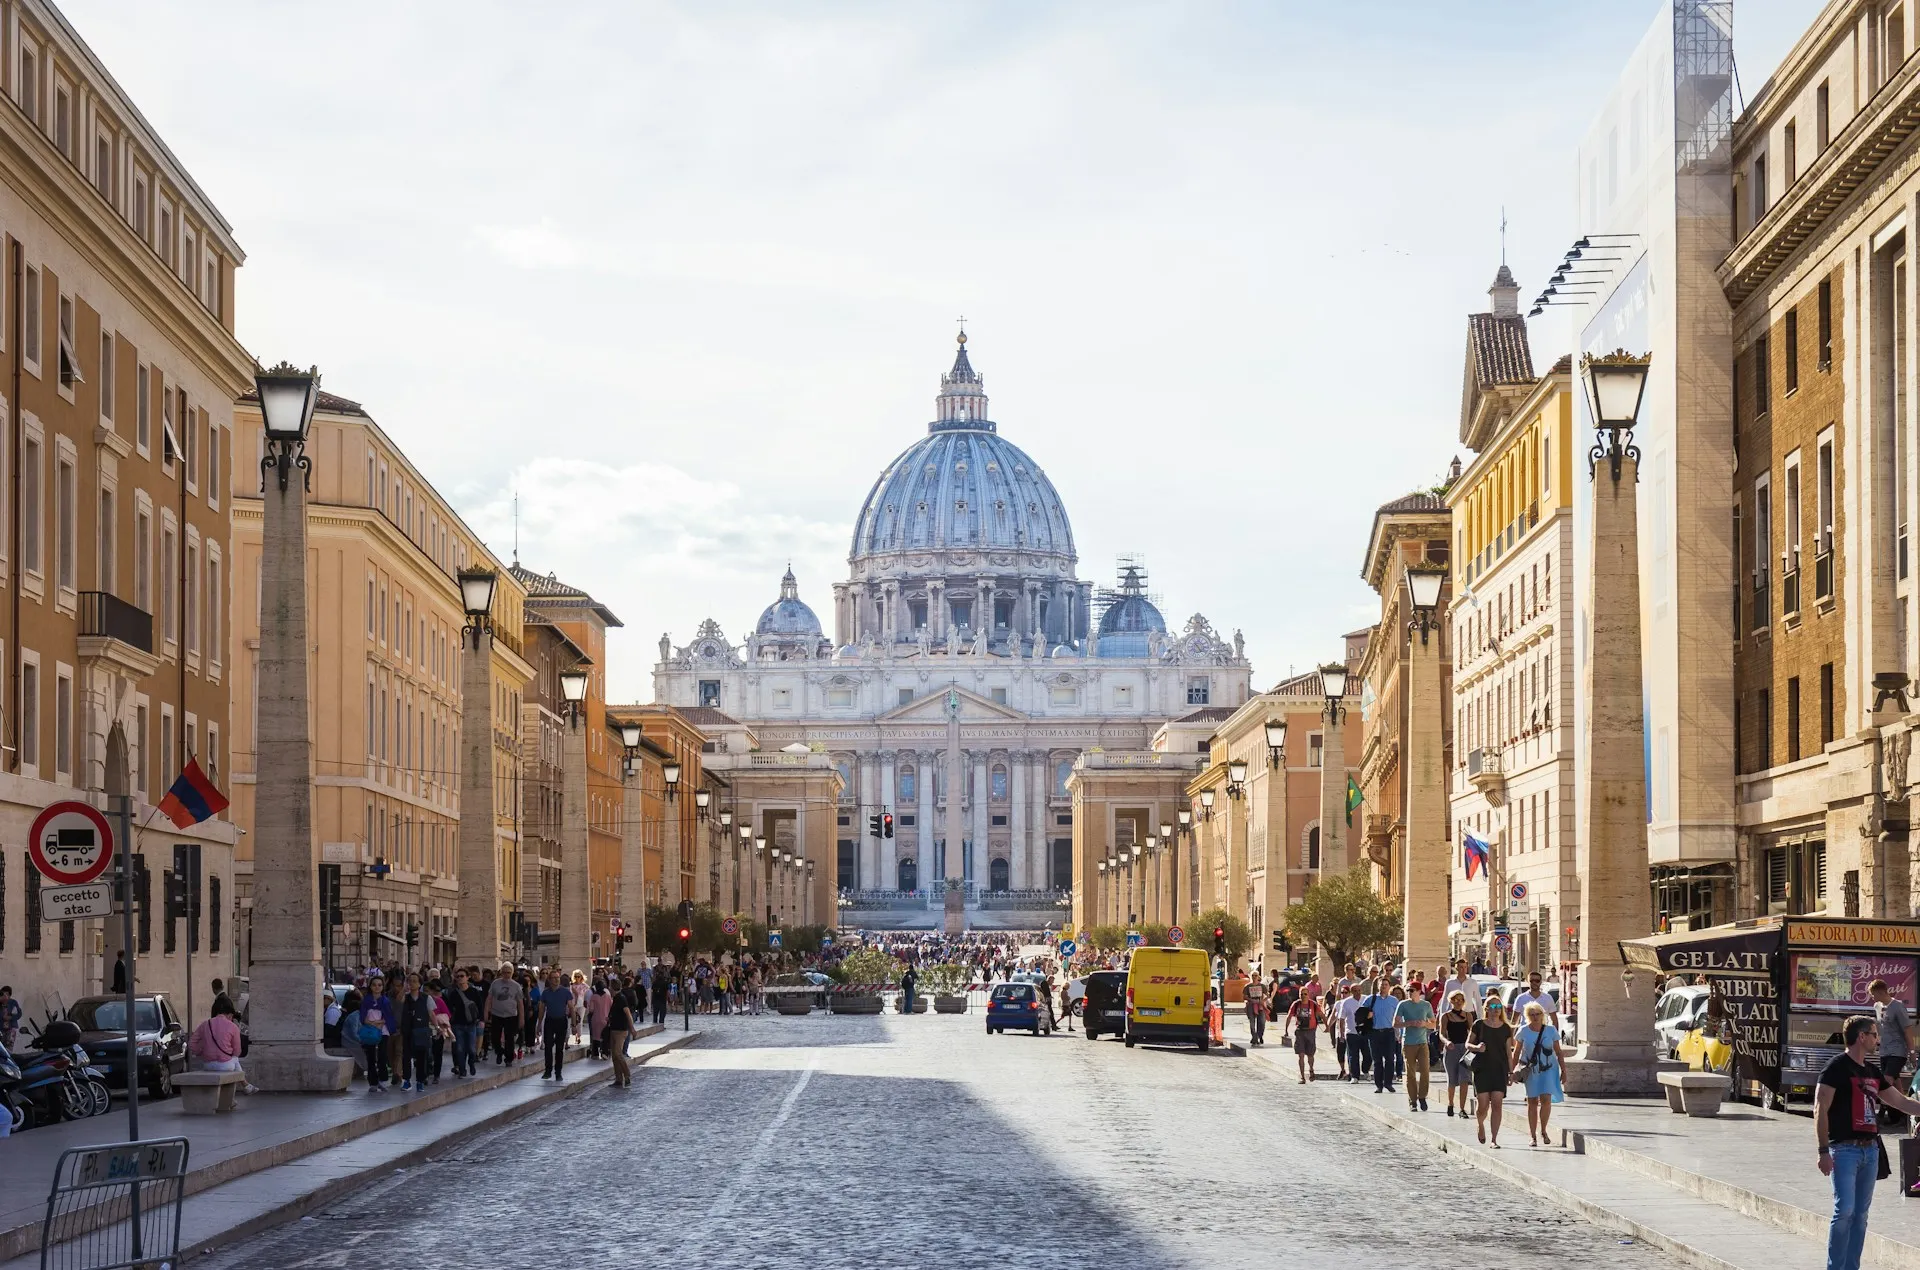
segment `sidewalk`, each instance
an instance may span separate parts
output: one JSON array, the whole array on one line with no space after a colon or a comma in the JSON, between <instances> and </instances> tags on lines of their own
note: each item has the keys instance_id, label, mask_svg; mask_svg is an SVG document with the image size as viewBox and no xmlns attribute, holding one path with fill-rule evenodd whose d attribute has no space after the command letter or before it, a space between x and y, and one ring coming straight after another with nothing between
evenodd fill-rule
<instances>
[{"instance_id":1,"label":"sidewalk","mask_svg":"<svg viewBox=\"0 0 1920 1270\"><path fill-rule=\"evenodd\" d=\"M1325 1106L1343 1106L1549 1201L1664 1249L1695 1267L1819 1265L1823 1260L1832 1199L1830 1184L1816 1169L1811 1119L1728 1102L1717 1119L1697 1119L1671 1114L1662 1100L1568 1100L1554 1108L1551 1124L1554 1147L1529 1148L1523 1099L1509 1097L1500 1152L1478 1144L1474 1120L1446 1117L1444 1075L1429 1096L1430 1112L1410 1112L1403 1092L1374 1094L1372 1086L1326 1079L1334 1064L1330 1047L1322 1037L1318 1082L1299 1086L1295 1051L1279 1045L1275 1028L1264 1047L1248 1048L1245 1018L1227 1020L1228 1041L1281 1082L1281 1096ZM1920 1270L1920 1201L1902 1197L1895 1176L1877 1187L1863 1261L1890 1270ZM1897 1140L1890 1133L1886 1142L1897 1166Z\"/></svg>"},{"instance_id":2,"label":"sidewalk","mask_svg":"<svg viewBox=\"0 0 1920 1270\"><path fill-rule=\"evenodd\" d=\"M483 1062L478 1076L456 1080L449 1076L423 1094L396 1090L370 1095L363 1082L338 1095L257 1094L239 1099L236 1112L212 1116L186 1116L178 1099L140 1105L141 1137L185 1136L191 1142L182 1243L229 1239L288 1218L379 1171L395 1167L448 1140L496 1126L592 1084L604 1084L610 1061L584 1059L585 1047L572 1048L560 1084L540 1079L543 1061L536 1055L505 1067ZM37 1129L6 1139L0 1153L0 1270L36 1265L47 1194L58 1157L66 1149L125 1139L125 1104L117 1100L113 1111L104 1116ZM635 1065L698 1038L701 1033L646 1027L636 1034Z\"/></svg>"}]
</instances>

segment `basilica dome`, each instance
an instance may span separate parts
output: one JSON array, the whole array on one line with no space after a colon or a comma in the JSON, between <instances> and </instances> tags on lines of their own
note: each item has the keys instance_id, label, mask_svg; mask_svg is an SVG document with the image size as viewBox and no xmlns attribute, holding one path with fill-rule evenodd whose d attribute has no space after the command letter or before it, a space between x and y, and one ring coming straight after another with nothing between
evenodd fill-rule
<instances>
[{"instance_id":1,"label":"basilica dome","mask_svg":"<svg viewBox=\"0 0 1920 1270\"><path fill-rule=\"evenodd\" d=\"M798 598L796 578L789 567L782 579L779 598L762 612L756 625L756 634L764 636L787 637L820 636L824 633L819 619L810 607Z\"/></svg>"},{"instance_id":2,"label":"basilica dome","mask_svg":"<svg viewBox=\"0 0 1920 1270\"><path fill-rule=\"evenodd\" d=\"M936 417L925 436L887 465L870 491L857 518L850 556L851 562L898 553L1009 551L1066 561L1064 570L1052 559L1039 566L1051 575L1069 572L1075 555L1070 525L1060 497L1042 469L1021 449L1000 437L988 416L982 377L970 366L963 332L952 370L942 377Z\"/></svg>"}]
</instances>

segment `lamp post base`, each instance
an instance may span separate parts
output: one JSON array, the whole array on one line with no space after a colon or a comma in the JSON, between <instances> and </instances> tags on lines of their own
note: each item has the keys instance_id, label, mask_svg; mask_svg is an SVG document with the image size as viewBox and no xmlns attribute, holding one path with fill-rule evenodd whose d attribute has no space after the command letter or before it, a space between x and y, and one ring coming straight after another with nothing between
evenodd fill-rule
<instances>
[{"instance_id":1,"label":"lamp post base","mask_svg":"<svg viewBox=\"0 0 1920 1270\"><path fill-rule=\"evenodd\" d=\"M351 1085L355 1071L353 1059L326 1054L318 1045L311 1042L252 1044L242 1064L248 1080L264 1092L343 1092Z\"/></svg>"},{"instance_id":2,"label":"lamp post base","mask_svg":"<svg viewBox=\"0 0 1920 1270\"><path fill-rule=\"evenodd\" d=\"M1563 1064L1563 1088L1568 1095L1579 1097L1655 1097L1661 1092L1656 1077L1660 1071L1683 1069L1683 1065L1654 1057L1650 1043L1642 1046L1579 1046Z\"/></svg>"}]
</instances>

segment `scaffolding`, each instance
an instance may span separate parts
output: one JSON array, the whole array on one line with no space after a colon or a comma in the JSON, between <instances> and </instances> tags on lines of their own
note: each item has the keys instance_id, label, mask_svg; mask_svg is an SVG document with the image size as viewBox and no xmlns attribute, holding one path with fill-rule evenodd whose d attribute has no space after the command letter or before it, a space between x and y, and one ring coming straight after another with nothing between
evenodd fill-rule
<instances>
[{"instance_id":1,"label":"scaffolding","mask_svg":"<svg viewBox=\"0 0 1920 1270\"><path fill-rule=\"evenodd\" d=\"M1142 596L1157 610L1164 612L1160 593L1148 590L1148 573L1144 553L1130 552L1116 555L1115 571L1117 586L1113 588L1099 588L1094 593L1091 606L1091 621L1093 629L1097 630L1107 610L1120 601L1131 596Z\"/></svg>"},{"instance_id":2,"label":"scaffolding","mask_svg":"<svg viewBox=\"0 0 1920 1270\"><path fill-rule=\"evenodd\" d=\"M1676 144L1676 173L1709 174L1728 171L1735 109L1736 72L1732 34L1733 0L1674 0L1674 133Z\"/></svg>"}]
</instances>

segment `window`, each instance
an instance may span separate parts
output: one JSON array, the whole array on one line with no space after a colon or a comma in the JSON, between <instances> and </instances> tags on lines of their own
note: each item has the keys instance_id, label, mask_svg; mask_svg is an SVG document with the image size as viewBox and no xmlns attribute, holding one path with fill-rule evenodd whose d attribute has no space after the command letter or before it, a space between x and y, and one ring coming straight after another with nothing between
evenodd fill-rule
<instances>
[{"instance_id":1,"label":"window","mask_svg":"<svg viewBox=\"0 0 1920 1270\"><path fill-rule=\"evenodd\" d=\"M1817 87L1815 103L1816 153L1823 153L1830 141L1830 101L1829 82L1823 79Z\"/></svg>"},{"instance_id":2,"label":"window","mask_svg":"<svg viewBox=\"0 0 1920 1270\"><path fill-rule=\"evenodd\" d=\"M1785 393L1790 396L1797 390L1799 377L1797 327L1797 311L1789 309L1784 319L1785 359Z\"/></svg>"},{"instance_id":3,"label":"window","mask_svg":"<svg viewBox=\"0 0 1920 1270\"><path fill-rule=\"evenodd\" d=\"M222 561L213 544L209 544L207 551L205 593L204 597L206 609L205 627L208 644L208 660L210 665L217 667L222 663Z\"/></svg>"},{"instance_id":4,"label":"window","mask_svg":"<svg viewBox=\"0 0 1920 1270\"><path fill-rule=\"evenodd\" d=\"M111 334L103 332L101 336L100 369L100 416L110 424L114 418L115 377L114 372L114 339Z\"/></svg>"},{"instance_id":5,"label":"window","mask_svg":"<svg viewBox=\"0 0 1920 1270\"><path fill-rule=\"evenodd\" d=\"M41 275L37 268L29 267L24 272L22 292L24 331L22 345L22 356L36 376L40 373L42 325L41 298Z\"/></svg>"},{"instance_id":6,"label":"window","mask_svg":"<svg viewBox=\"0 0 1920 1270\"><path fill-rule=\"evenodd\" d=\"M1797 177L1797 129L1795 121L1790 120L1783 126L1782 143L1784 170L1783 174L1785 187L1791 187Z\"/></svg>"},{"instance_id":7,"label":"window","mask_svg":"<svg viewBox=\"0 0 1920 1270\"><path fill-rule=\"evenodd\" d=\"M75 512L75 474L73 461L63 456L59 459L56 469L55 507L57 540L56 549L57 583L62 588L75 589L75 559L77 528Z\"/></svg>"},{"instance_id":8,"label":"window","mask_svg":"<svg viewBox=\"0 0 1920 1270\"><path fill-rule=\"evenodd\" d=\"M1756 224L1764 217L1768 207L1766 159L1763 154L1752 161L1749 187L1751 223Z\"/></svg>"},{"instance_id":9,"label":"window","mask_svg":"<svg viewBox=\"0 0 1920 1270\"><path fill-rule=\"evenodd\" d=\"M793 694L791 688L780 687L772 689L772 704L774 709L787 710L793 708Z\"/></svg>"},{"instance_id":10,"label":"window","mask_svg":"<svg viewBox=\"0 0 1920 1270\"><path fill-rule=\"evenodd\" d=\"M149 722L149 709L146 704L136 706L136 735L132 738L130 747L134 764L134 791L141 799L150 799L152 792L150 780L148 736Z\"/></svg>"},{"instance_id":11,"label":"window","mask_svg":"<svg viewBox=\"0 0 1920 1270\"><path fill-rule=\"evenodd\" d=\"M1770 408L1770 383L1769 338L1765 333L1756 338L1753 345L1754 363L1753 373L1754 385L1754 415L1756 419L1766 415Z\"/></svg>"},{"instance_id":12,"label":"window","mask_svg":"<svg viewBox=\"0 0 1920 1270\"><path fill-rule=\"evenodd\" d=\"M1771 536L1771 506L1769 477L1764 474L1755 482L1752 551L1752 578L1754 597L1753 629L1758 630L1768 625L1771 613L1769 597L1766 592L1770 568Z\"/></svg>"},{"instance_id":13,"label":"window","mask_svg":"<svg viewBox=\"0 0 1920 1270\"><path fill-rule=\"evenodd\" d=\"M41 120L39 111L41 103L38 76L40 51L32 44L23 39L20 48L20 64L18 86L20 104L27 117L38 126Z\"/></svg>"},{"instance_id":14,"label":"window","mask_svg":"<svg viewBox=\"0 0 1920 1270\"><path fill-rule=\"evenodd\" d=\"M70 775L72 766L73 730L73 692L72 681L64 672L56 675L54 758L54 769L57 775Z\"/></svg>"},{"instance_id":15,"label":"window","mask_svg":"<svg viewBox=\"0 0 1920 1270\"><path fill-rule=\"evenodd\" d=\"M1079 699L1078 688L1071 686L1053 686L1049 692L1049 703L1056 706L1069 706L1077 704Z\"/></svg>"},{"instance_id":16,"label":"window","mask_svg":"<svg viewBox=\"0 0 1920 1270\"><path fill-rule=\"evenodd\" d=\"M175 526L163 522L160 545L160 601L164 641L170 645L178 641L178 611L175 599L178 552Z\"/></svg>"},{"instance_id":17,"label":"window","mask_svg":"<svg viewBox=\"0 0 1920 1270\"><path fill-rule=\"evenodd\" d=\"M1800 679L1796 675L1787 680L1787 759L1789 763L1798 761L1801 756L1800 725L1801 715L1801 706Z\"/></svg>"},{"instance_id":18,"label":"window","mask_svg":"<svg viewBox=\"0 0 1920 1270\"><path fill-rule=\"evenodd\" d=\"M136 511L133 546L135 574L134 579L135 605L149 614L153 612L151 578L152 566L151 555L151 515L145 508Z\"/></svg>"},{"instance_id":19,"label":"window","mask_svg":"<svg viewBox=\"0 0 1920 1270\"><path fill-rule=\"evenodd\" d=\"M185 479L189 490L198 489L199 477L198 459L199 455L198 437L201 412L189 405L185 391L180 389L176 417L179 422L185 467Z\"/></svg>"},{"instance_id":20,"label":"window","mask_svg":"<svg viewBox=\"0 0 1920 1270\"><path fill-rule=\"evenodd\" d=\"M1823 748L1834 740L1834 668L1832 662L1821 665L1819 684L1819 715L1820 741Z\"/></svg>"},{"instance_id":21,"label":"window","mask_svg":"<svg viewBox=\"0 0 1920 1270\"><path fill-rule=\"evenodd\" d=\"M1801 551L1801 524L1800 453L1797 449L1787 457L1783 471L1784 511L1782 566L1783 588L1783 613L1798 613L1800 606L1799 598Z\"/></svg>"},{"instance_id":22,"label":"window","mask_svg":"<svg viewBox=\"0 0 1920 1270\"><path fill-rule=\"evenodd\" d=\"M144 454L150 451L151 414L149 369L144 364L136 367L136 447Z\"/></svg>"},{"instance_id":23,"label":"window","mask_svg":"<svg viewBox=\"0 0 1920 1270\"><path fill-rule=\"evenodd\" d=\"M1761 689L1756 694L1757 763L1756 770L1766 770L1772 766L1772 706L1770 689Z\"/></svg>"},{"instance_id":24,"label":"window","mask_svg":"<svg viewBox=\"0 0 1920 1270\"><path fill-rule=\"evenodd\" d=\"M28 767L37 767L40 760L38 741L40 721L39 668L36 661L26 660L22 666L20 736L21 762Z\"/></svg>"},{"instance_id":25,"label":"window","mask_svg":"<svg viewBox=\"0 0 1920 1270\"><path fill-rule=\"evenodd\" d=\"M914 691L910 688L899 688L897 696L897 704L903 706L911 703L914 699Z\"/></svg>"},{"instance_id":26,"label":"window","mask_svg":"<svg viewBox=\"0 0 1920 1270\"><path fill-rule=\"evenodd\" d=\"M53 139L61 153L71 159L72 155L71 96L64 86L56 84L55 95Z\"/></svg>"},{"instance_id":27,"label":"window","mask_svg":"<svg viewBox=\"0 0 1920 1270\"><path fill-rule=\"evenodd\" d=\"M143 241L151 241L148 211L148 183L146 177L136 167L132 208L133 227Z\"/></svg>"},{"instance_id":28,"label":"window","mask_svg":"<svg viewBox=\"0 0 1920 1270\"><path fill-rule=\"evenodd\" d=\"M834 708L850 708L854 703L854 697L853 690L849 688L829 688L826 694L828 706Z\"/></svg>"},{"instance_id":29,"label":"window","mask_svg":"<svg viewBox=\"0 0 1920 1270\"><path fill-rule=\"evenodd\" d=\"M115 548L117 540L117 521L114 490L102 489L99 495L99 520L97 534L98 558L97 563L99 590L117 595Z\"/></svg>"},{"instance_id":30,"label":"window","mask_svg":"<svg viewBox=\"0 0 1920 1270\"><path fill-rule=\"evenodd\" d=\"M220 489L222 481L222 475L220 467L221 430L209 417L207 432L207 449L206 498L210 507L218 508L220 502Z\"/></svg>"},{"instance_id":31,"label":"window","mask_svg":"<svg viewBox=\"0 0 1920 1270\"><path fill-rule=\"evenodd\" d=\"M224 925L224 911L222 905L222 885L220 877L216 875L210 875L207 880L207 903L206 907L208 946L210 953L219 953L221 949L222 929Z\"/></svg>"},{"instance_id":32,"label":"window","mask_svg":"<svg viewBox=\"0 0 1920 1270\"><path fill-rule=\"evenodd\" d=\"M76 384L84 382L75 350L73 301L69 296L61 295L58 301L58 381L61 388L71 391Z\"/></svg>"},{"instance_id":33,"label":"window","mask_svg":"<svg viewBox=\"0 0 1920 1270\"><path fill-rule=\"evenodd\" d=\"M1134 704L1134 687L1130 685L1116 685L1114 689L1114 708L1124 710L1131 710Z\"/></svg>"},{"instance_id":34,"label":"window","mask_svg":"<svg viewBox=\"0 0 1920 1270\"><path fill-rule=\"evenodd\" d=\"M22 547L24 567L31 572L38 573L43 571L41 544L43 511L41 495L42 471L41 441L30 432L26 437L23 446L22 493Z\"/></svg>"},{"instance_id":35,"label":"window","mask_svg":"<svg viewBox=\"0 0 1920 1270\"><path fill-rule=\"evenodd\" d=\"M1210 680L1205 677L1197 677L1189 679L1187 686L1187 705L1206 705L1210 703Z\"/></svg>"},{"instance_id":36,"label":"window","mask_svg":"<svg viewBox=\"0 0 1920 1270\"><path fill-rule=\"evenodd\" d=\"M37 869L30 866L23 869L25 913L24 951L29 954L38 954L42 948L42 910L40 896L40 876Z\"/></svg>"},{"instance_id":37,"label":"window","mask_svg":"<svg viewBox=\"0 0 1920 1270\"><path fill-rule=\"evenodd\" d=\"M1832 358L1832 284L1830 278L1821 280L1818 286L1816 311L1817 325L1817 369L1822 372L1830 371Z\"/></svg>"},{"instance_id":38,"label":"window","mask_svg":"<svg viewBox=\"0 0 1920 1270\"><path fill-rule=\"evenodd\" d=\"M175 738L173 709L169 706L162 706L159 724L159 744L158 749L160 764L158 776L160 785L170 785L177 772L174 760L174 742Z\"/></svg>"},{"instance_id":39,"label":"window","mask_svg":"<svg viewBox=\"0 0 1920 1270\"><path fill-rule=\"evenodd\" d=\"M113 169L111 140L106 136L97 134L96 139L94 162L94 183L101 195L111 201L113 197L112 184Z\"/></svg>"},{"instance_id":40,"label":"window","mask_svg":"<svg viewBox=\"0 0 1920 1270\"><path fill-rule=\"evenodd\" d=\"M162 470L171 475L179 450L179 442L174 425L174 392L163 387L161 392L162 410Z\"/></svg>"},{"instance_id":41,"label":"window","mask_svg":"<svg viewBox=\"0 0 1920 1270\"><path fill-rule=\"evenodd\" d=\"M992 700L997 704L1005 705L1008 701L1008 690L1004 687L996 687L991 690L992 696Z\"/></svg>"},{"instance_id":42,"label":"window","mask_svg":"<svg viewBox=\"0 0 1920 1270\"><path fill-rule=\"evenodd\" d=\"M1309 733L1308 744L1308 768L1318 769L1324 766L1324 734L1319 732Z\"/></svg>"}]
</instances>

